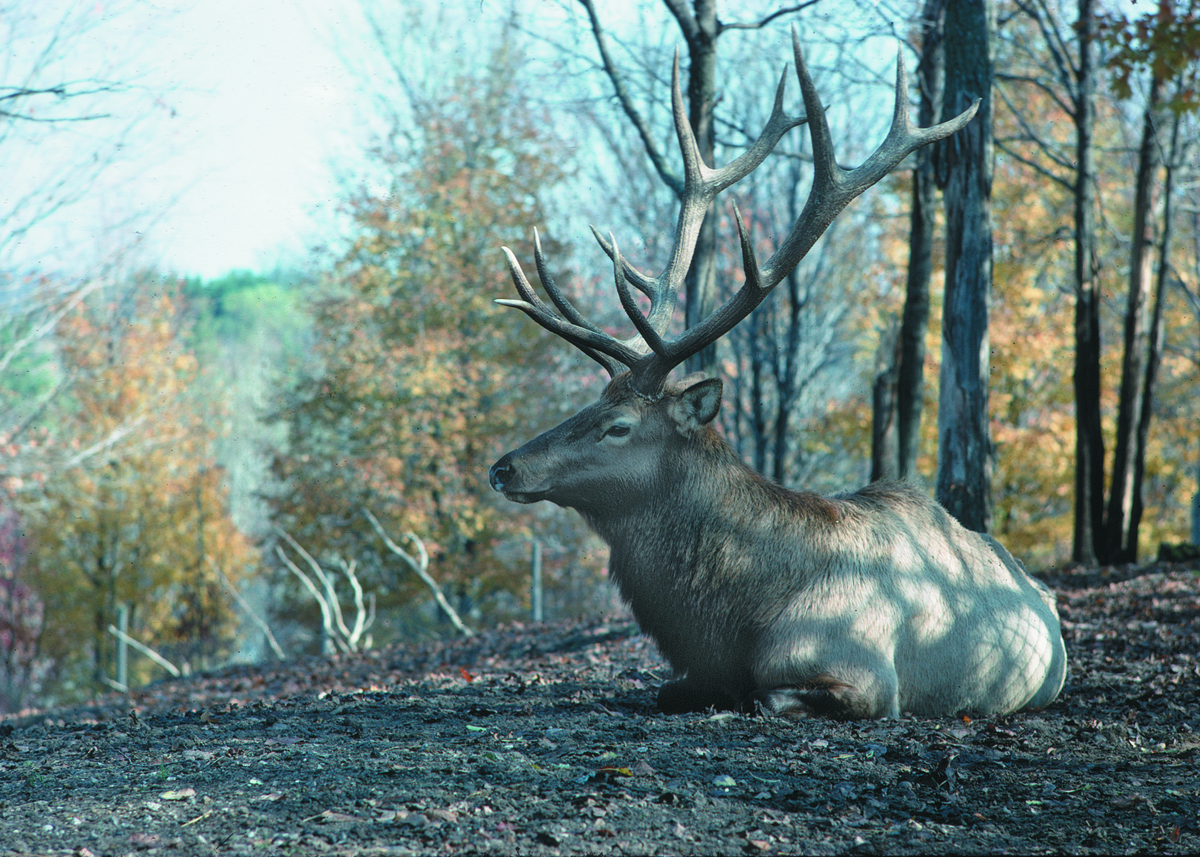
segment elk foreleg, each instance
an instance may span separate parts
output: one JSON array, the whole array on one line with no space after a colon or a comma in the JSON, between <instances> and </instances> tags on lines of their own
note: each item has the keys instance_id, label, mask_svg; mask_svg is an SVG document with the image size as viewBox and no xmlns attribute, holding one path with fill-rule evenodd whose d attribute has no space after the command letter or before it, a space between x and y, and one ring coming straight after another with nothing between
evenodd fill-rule
<instances>
[{"instance_id":1,"label":"elk foreleg","mask_svg":"<svg viewBox=\"0 0 1200 857\"><path fill-rule=\"evenodd\" d=\"M715 689L712 685L692 678L683 678L663 685L660 689L657 698L657 706L665 714L676 714L713 709L724 710L738 708L738 701L727 694Z\"/></svg>"},{"instance_id":2,"label":"elk foreleg","mask_svg":"<svg viewBox=\"0 0 1200 857\"><path fill-rule=\"evenodd\" d=\"M762 711L769 714L795 719L818 717L847 720L858 719L873 719L899 716L899 707L895 676L876 677L860 685L837 679L829 675L820 675L800 684L760 688L751 693L743 703L742 708L748 711Z\"/></svg>"}]
</instances>

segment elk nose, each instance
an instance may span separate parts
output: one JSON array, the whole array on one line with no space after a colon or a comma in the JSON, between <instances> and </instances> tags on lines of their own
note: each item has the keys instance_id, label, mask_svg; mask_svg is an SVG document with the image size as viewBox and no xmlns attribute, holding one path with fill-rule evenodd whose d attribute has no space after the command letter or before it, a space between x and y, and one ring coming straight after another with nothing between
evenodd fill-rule
<instances>
[{"instance_id":1,"label":"elk nose","mask_svg":"<svg viewBox=\"0 0 1200 857\"><path fill-rule=\"evenodd\" d=\"M513 473L513 469L509 461L509 457L505 456L494 464L490 469L489 478L490 484L493 489L498 491L502 491L505 485L512 477Z\"/></svg>"}]
</instances>

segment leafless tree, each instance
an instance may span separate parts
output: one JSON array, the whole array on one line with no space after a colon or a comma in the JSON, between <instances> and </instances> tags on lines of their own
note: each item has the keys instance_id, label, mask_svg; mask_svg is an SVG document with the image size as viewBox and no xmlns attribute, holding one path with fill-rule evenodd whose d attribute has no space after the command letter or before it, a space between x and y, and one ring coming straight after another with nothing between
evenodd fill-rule
<instances>
[{"instance_id":1,"label":"leafless tree","mask_svg":"<svg viewBox=\"0 0 1200 857\"><path fill-rule=\"evenodd\" d=\"M895 476L911 480L916 474L924 393L925 336L927 331L930 308L929 290L933 266L936 190L931 148L914 152L915 163L912 172L912 206L910 214L910 252L906 280L906 295L901 323L898 331L895 404L896 462ZM916 75L919 92L918 122L923 125L932 124L939 111L943 84L943 20L945 0L925 0L920 23L921 43Z\"/></svg>"},{"instance_id":2,"label":"leafless tree","mask_svg":"<svg viewBox=\"0 0 1200 857\"><path fill-rule=\"evenodd\" d=\"M97 181L132 149L134 130L155 111L170 111L158 96L136 83L128 45L115 50L105 29L135 7L129 0L101 7L82 0L51 0L35 4L8 0L0 3L0 42L7 46L0 56L0 175L5 176L0 191L0 259L7 268L16 246L27 243L35 230L95 192ZM10 282L0 296L15 289Z\"/></svg>"},{"instance_id":3,"label":"leafless tree","mask_svg":"<svg viewBox=\"0 0 1200 857\"><path fill-rule=\"evenodd\" d=\"M987 533L991 519L990 488L993 452L988 426L988 303L992 280L992 227L991 223L993 36L994 26L992 0L973 0L949 4L946 13L946 57L943 117L955 115L976 99L981 105L975 121L935 147L935 167L939 184L944 190L947 230L943 338L938 425L937 499L966 528Z\"/></svg>"},{"instance_id":4,"label":"leafless tree","mask_svg":"<svg viewBox=\"0 0 1200 857\"><path fill-rule=\"evenodd\" d=\"M372 647L372 637L367 633L375 620L375 593L365 594L356 572L356 564L353 560L340 562L341 569L353 591L355 611L352 627L347 625L333 578L310 553L284 531L279 532L288 545L303 558L312 573L312 578L286 553L280 545L276 545L276 554L287 568L297 577L317 603L322 615L322 648L324 653L331 654L335 649L344 652L354 652Z\"/></svg>"},{"instance_id":5,"label":"leafless tree","mask_svg":"<svg viewBox=\"0 0 1200 857\"><path fill-rule=\"evenodd\" d=\"M717 99L716 76L718 41L723 34L735 30L761 29L777 21L790 19L820 0L811 0L782 7L756 18L726 21L718 17L716 0L664 0L664 4L677 25L685 43L688 56L686 92L689 122L705 164L713 164L717 138L717 121L714 110ZM586 11L603 70L622 109L641 142L659 178L681 199L684 190L683 177L672 165L629 90L624 74L609 46L609 35L593 0L580 0ZM717 279L718 257L714 213L710 208L703 222L692 263L685 284L686 325L711 314L717 305L718 293ZM715 343L693 357L688 364L689 371L716 372L718 363Z\"/></svg>"},{"instance_id":6,"label":"leafless tree","mask_svg":"<svg viewBox=\"0 0 1200 857\"><path fill-rule=\"evenodd\" d=\"M96 260L87 270L52 271L35 255L38 266L20 259L41 251L46 241L34 237L66 211L86 201L106 173L113 169L131 147L131 135L141 122L166 106L134 81L129 49L113 50L105 29L135 7L131 0L100 6L79 0L50 0L37 4L0 0L0 105L0 451L0 490L16 490L33 476L72 467L119 444L132 427L124 426L105 438L80 439L80 448L50 447L30 443L30 435L45 409L76 380L71 371L62 372L49 388L31 388L18 377L20 370L49 356L47 344L59 321L93 293L116 282L126 246L92 255ZM75 262L93 251L74 249Z\"/></svg>"},{"instance_id":7,"label":"leafless tree","mask_svg":"<svg viewBox=\"0 0 1200 857\"><path fill-rule=\"evenodd\" d=\"M38 423L48 408L72 387L79 375L69 368L59 373L53 384L43 390L18 382L26 367L50 358L51 340L59 322L94 293L113 287L110 278L102 273L93 279L63 284L44 278L27 287L27 295L19 300L11 298L8 306L0 306L0 492L17 493L53 475L78 466L120 447L144 420L138 417L119 425L102 437L72 439L77 443L47 443L36 435Z\"/></svg>"},{"instance_id":8,"label":"leafless tree","mask_svg":"<svg viewBox=\"0 0 1200 857\"><path fill-rule=\"evenodd\" d=\"M1004 152L1029 167L1036 175L1072 193L1074 220L1076 471L1073 559L1081 563L1135 561L1145 452L1151 415L1154 385L1164 340L1162 323L1163 293L1170 276L1171 213L1173 168L1183 164L1163 100L1175 94L1165 91L1171 76L1157 67L1149 74L1133 170L1132 201L1134 224L1129 244L1128 289L1125 296L1122 368L1111 479L1106 480L1104 440L1101 419L1101 328L1100 233L1095 137L1098 67L1098 8L1094 0L1077 0L1072 23L1064 21L1071 7L1048 0L1020 0L1015 7L1026 25L1006 27L1006 43L1028 70L1002 73L998 90L1021 132L997 142ZM1051 99L1070 117L1075 130L1073 146L1058 145L1019 102L1022 90L1036 92ZM1105 482L1111 483L1106 505Z\"/></svg>"},{"instance_id":9,"label":"leafless tree","mask_svg":"<svg viewBox=\"0 0 1200 857\"><path fill-rule=\"evenodd\" d=\"M1047 0L1022 0L1015 7L1032 26L1031 32L1020 26L1006 27L1006 41L1030 71L1000 73L997 91L1022 130L1017 139L1000 139L996 144L1008 155L1025 164L1038 175L1069 191L1073 200L1075 327L1075 362L1073 376L1076 410L1074 561L1093 564L1098 558L1098 542L1103 531L1104 451L1101 418L1101 288L1097 263L1096 231L1097 203L1096 153L1094 144L1097 79L1096 13L1094 0L1078 0L1073 28L1063 23L1064 8ZM1019 92L1026 87L1042 93L1062 107L1074 124L1074 145L1069 151L1055 144L1021 108Z\"/></svg>"}]
</instances>

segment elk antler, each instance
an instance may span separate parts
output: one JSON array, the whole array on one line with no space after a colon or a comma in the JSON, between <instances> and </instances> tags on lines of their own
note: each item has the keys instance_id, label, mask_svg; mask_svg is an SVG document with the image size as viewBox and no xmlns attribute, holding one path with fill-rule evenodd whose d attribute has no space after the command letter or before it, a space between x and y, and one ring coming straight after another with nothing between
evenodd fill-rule
<instances>
[{"instance_id":1,"label":"elk antler","mask_svg":"<svg viewBox=\"0 0 1200 857\"><path fill-rule=\"evenodd\" d=\"M915 128L910 121L907 97L907 76L902 52L898 57L893 121L885 140L862 165L848 171L835 162L831 136L821 100L804 62L798 36L793 27L792 36L796 70L807 117L789 118L782 109L787 70L780 79L771 115L756 142L734 161L717 170L704 165L684 108L679 79L679 56L675 55L672 83L672 106L676 131L684 162L685 180L672 251L666 267L658 277L649 277L632 268L620 253L614 238L606 239L593 229L593 234L613 263L615 284L623 308L635 327L638 335L621 341L584 319L559 289L549 274L535 230L535 260L544 289L559 312L552 310L537 295L510 249L504 248L513 281L522 300L496 300L498 304L518 308L542 326L581 349L614 376L627 367L633 374L633 389L650 398L658 397L671 370L721 337L752 312L795 267L846 205L889 173L912 151L956 133L976 114L978 100L959 116L930 128ZM742 251L745 279L744 286L719 309L672 340L665 340L677 295L691 261L704 215L715 196L756 169L788 130L805 123L809 125L814 161L814 182L801 215L786 238L764 266L759 268L744 224L735 207L735 215ZM637 305L631 286L650 298L649 312L643 313Z\"/></svg>"}]
</instances>

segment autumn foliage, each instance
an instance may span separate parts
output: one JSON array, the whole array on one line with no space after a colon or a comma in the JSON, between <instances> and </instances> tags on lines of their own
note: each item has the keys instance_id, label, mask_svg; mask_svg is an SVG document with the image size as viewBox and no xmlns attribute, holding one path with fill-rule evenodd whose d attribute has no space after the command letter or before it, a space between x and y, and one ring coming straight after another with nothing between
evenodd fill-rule
<instances>
[{"instance_id":1,"label":"autumn foliage","mask_svg":"<svg viewBox=\"0 0 1200 857\"><path fill-rule=\"evenodd\" d=\"M180 333L175 299L143 282L123 301L85 303L59 323L55 341L63 370L74 374L74 383L57 404L46 432L75 453L74 463L18 497L27 524L27 582L45 603L45 627L40 640L41 654L53 659L59 687L96 687L113 673L116 641L109 631L123 605L128 610L129 634L184 666L211 664L226 656L238 622L219 574L230 580L244 579L255 563L255 551L230 520L221 472L212 454L220 416L195 395L199 370ZM148 661L131 664L130 677L144 682L152 674Z\"/></svg>"},{"instance_id":2,"label":"autumn foliage","mask_svg":"<svg viewBox=\"0 0 1200 857\"><path fill-rule=\"evenodd\" d=\"M502 591L524 593L525 551L504 552L504 543L524 534L529 520L498 501L487 485L487 468L511 441L570 406L574 395L557 390L556 361L565 349L492 301L511 292L500 246L529 247L534 225L553 222L546 210L547 191L560 183L563 157L535 110L523 101L503 56L489 75L461 77L444 103L416 106L416 145L381 149L374 154L388 186L363 187L344 200L354 240L330 267L327 293L314 307L319 372L295 385L281 414L290 432L286 452L275 457L274 472L281 486L272 499L275 524L323 561L356 560L365 580L396 605L420 593L420 583L390 556L362 513L367 508L395 538L410 530L424 540L432 559L430 571L448 591L476 602Z\"/></svg>"}]
</instances>

